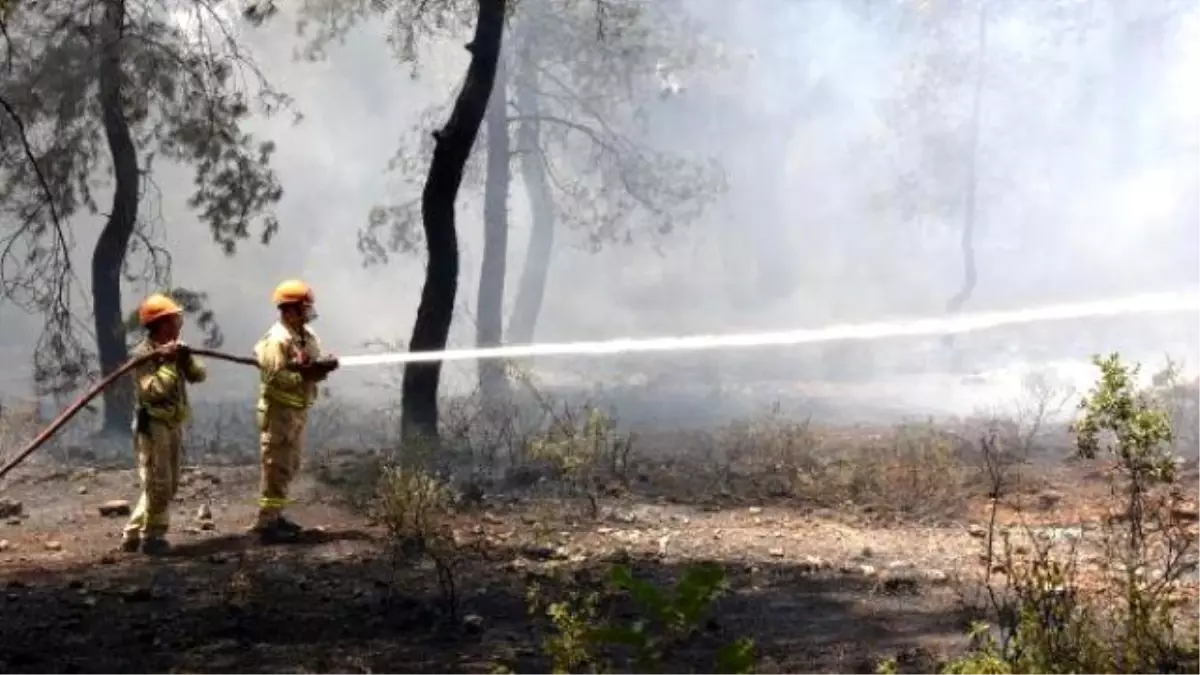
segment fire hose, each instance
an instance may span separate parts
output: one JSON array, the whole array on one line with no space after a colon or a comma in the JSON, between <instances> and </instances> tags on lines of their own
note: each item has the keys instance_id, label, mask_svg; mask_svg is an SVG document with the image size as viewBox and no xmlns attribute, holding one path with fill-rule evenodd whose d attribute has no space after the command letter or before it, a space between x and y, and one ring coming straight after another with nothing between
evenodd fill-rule
<instances>
[{"instance_id":1,"label":"fire hose","mask_svg":"<svg viewBox=\"0 0 1200 675\"><path fill-rule=\"evenodd\" d=\"M147 361L158 357L157 353L152 352L143 356L131 359L103 378L93 386L82 396L56 416L49 425L10 460L0 467L0 479L6 475L47 442L69 421L92 400L120 378ZM192 354L239 364L257 367L257 360L252 357L235 355L210 349L189 346L188 350ZM319 360L314 363L321 369L330 370L336 367L336 361Z\"/></svg>"}]
</instances>

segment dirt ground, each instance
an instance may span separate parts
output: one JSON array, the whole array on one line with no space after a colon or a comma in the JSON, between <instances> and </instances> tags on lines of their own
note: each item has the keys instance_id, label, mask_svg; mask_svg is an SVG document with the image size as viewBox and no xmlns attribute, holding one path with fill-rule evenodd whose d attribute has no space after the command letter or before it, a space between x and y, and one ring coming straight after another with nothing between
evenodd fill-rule
<instances>
[{"instance_id":1,"label":"dirt ground","mask_svg":"<svg viewBox=\"0 0 1200 675\"><path fill-rule=\"evenodd\" d=\"M114 552L124 518L100 515L99 506L109 500L136 498L136 477L129 470L57 469L38 465L17 471L0 490L0 500L20 502L20 513L0 521L0 582L4 593L0 615L0 670L12 672L493 672L500 666L519 672L546 672L551 665L542 648L546 621L532 619L526 601L527 585L558 570L598 571L615 560L626 561L640 577L676 579L687 564L708 559L724 565L732 588L718 602L699 644L720 644L745 635L755 639L760 672L873 672L881 658L897 657L903 669L925 673L962 647L982 546L979 530L988 513L986 496L968 494L955 512L917 522L884 519L856 507L819 508L792 500L713 495L712 499L681 498L668 491L638 490L602 499L599 520L584 517L577 503L513 493L487 495L457 519L456 535L468 549L455 572L460 608L454 622L447 621L431 566L395 563L384 530L347 506L341 494L310 470L298 487L294 518L315 530L300 543L266 548L243 534L256 506L257 467L188 467L173 514L173 554L158 559ZM1046 526L1073 527L1101 488L1088 482L1085 467L1066 467L1041 476L1054 505L1040 517ZM712 668L699 654L676 654L663 672L705 671ZM211 529L202 529L196 515L203 504L212 512Z\"/></svg>"}]
</instances>

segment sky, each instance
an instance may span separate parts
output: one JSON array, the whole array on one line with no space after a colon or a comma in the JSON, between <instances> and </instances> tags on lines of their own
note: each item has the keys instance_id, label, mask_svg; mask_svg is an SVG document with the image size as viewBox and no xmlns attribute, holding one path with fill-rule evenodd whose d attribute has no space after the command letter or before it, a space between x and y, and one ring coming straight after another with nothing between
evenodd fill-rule
<instances>
[{"instance_id":1,"label":"sky","mask_svg":"<svg viewBox=\"0 0 1200 675\"><path fill-rule=\"evenodd\" d=\"M637 236L632 244L589 251L580 233L559 231L538 336L545 341L780 329L941 313L963 275L958 240L961 215L937 212L931 195L960 194L965 172L944 139L966 120L976 63L976 5L935 36L929 23L897 23L861 2L769 0L680 0L675 3L721 46L719 69L673 64L656 70L671 83L639 104L643 125L629 132L660 149L717 159L728 185L701 217L666 237ZM1147 51L1155 77L1139 84L1133 159L1113 178L1113 103L1123 95L1112 74L1129 53L1113 47L1113 17L1095 0L1091 26L1079 37L1065 36L1035 1L995 19L988 27L978 154L978 287L964 310L985 310L1197 287L1200 93L1190 83L1200 80L1200 9L1191 8ZM285 192L279 205L280 233L269 246L245 243L234 258L223 256L185 205L191 178L186 170L159 163L154 180L162 187L165 241L175 253L174 280L209 293L230 350L247 352L274 319L269 292L283 278L302 277L315 287L321 316L315 327L334 353L359 353L368 339L405 340L411 329L424 270L421 256L396 254L387 265L364 267L355 240L372 206L395 202L408 188L387 167L393 156L419 153L405 134L428 107L451 100L466 64L465 36L423 45L417 76L398 65L382 19L368 19L318 61L298 60L294 17L285 13L261 28L241 28L267 78L292 96L304 119L256 119L253 130L278 142L275 164ZM867 379L927 368L927 344L775 349L759 353L537 364L569 381L616 381L637 372L686 382L704 377L744 382L782 361L788 378L836 378L843 370ZM978 343L998 354L988 367L1013 359L1082 357L1106 346L1099 336L1153 358L1168 352L1195 360L1198 330L1194 316L1038 329ZM38 323L0 303L4 337L0 396L18 397L28 390L28 354ZM459 197L460 301L473 308L482 246L481 190L469 183ZM529 208L519 182L513 186L508 285L511 304L528 234ZM253 395L253 374L231 367L198 397L241 399ZM84 262L101 223L98 217L76 217L77 261ZM339 373L338 392L377 396L363 381L395 374ZM913 79L928 62L948 67L935 84L914 95ZM451 344L469 346L474 338L469 316L457 318ZM448 387L465 386L472 376L468 367L448 367ZM124 307L133 309L139 293L131 288ZM917 216L901 213L911 201Z\"/></svg>"}]
</instances>

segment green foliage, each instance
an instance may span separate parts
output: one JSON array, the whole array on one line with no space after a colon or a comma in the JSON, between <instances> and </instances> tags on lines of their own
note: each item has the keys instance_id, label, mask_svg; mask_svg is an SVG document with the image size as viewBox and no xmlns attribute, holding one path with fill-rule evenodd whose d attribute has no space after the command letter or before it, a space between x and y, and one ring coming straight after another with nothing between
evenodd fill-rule
<instances>
[{"instance_id":1,"label":"green foliage","mask_svg":"<svg viewBox=\"0 0 1200 675\"><path fill-rule=\"evenodd\" d=\"M418 461L403 461L382 466L376 488L374 515L387 529L391 546L393 568L422 557L432 562L437 574L437 581L443 609L449 619L456 621L459 607L457 580L455 574L460 554L459 547L451 527L451 518L455 496L451 486L424 469Z\"/></svg>"},{"instance_id":2,"label":"green foliage","mask_svg":"<svg viewBox=\"0 0 1200 675\"><path fill-rule=\"evenodd\" d=\"M1101 371L1101 379L1079 406L1084 414L1075 426L1079 454L1086 458L1095 458L1099 452L1108 452L1118 461L1118 469L1133 483L1144 489L1152 484L1174 481L1176 465L1168 452L1173 436L1169 411L1161 407L1151 391L1139 391L1135 385L1140 366L1126 366L1115 353L1105 357L1094 357L1093 362Z\"/></svg>"},{"instance_id":3,"label":"green foliage","mask_svg":"<svg viewBox=\"0 0 1200 675\"><path fill-rule=\"evenodd\" d=\"M673 587L664 588L645 580L636 578L628 567L621 565L612 567L609 574L610 593L603 597L597 591L589 591L546 606L545 614L550 619L553 631L545 640L544 647L556 673L609 672L615 653L628 653L632 665L639 672L662 672L671 653L687 644L711 614L713 603L728 589L724 570L714 563L701 563L688 568ZM752 673L756 662L753 640L742 638L720 647L714 657L714 671L724 673ZM615 600L626 595L634 604L633 618L618 618L601 610L602 600ZM532 587L529 596L531 612L541 610L540 588Z\"/></svg>"},{"instance_id":4,"label":"green foliage","mask_svg":"<svg viewBox=\"0 0 1200 675\"><path fill-rule=\"evenodd\" d=\"M1114 460L1109 471L1117 517L1108 519L1094 543L1103 553L1099 569L1093 571L1094 583L1085 584L1074 551L1062 552L1039 545L1031 560L1017 559L1005 533L1003 567L1008 588L988 586L999 621L1000 640L981 625L972 631L972 650L948 666L946 673L1045 673L1196 672L1200 665L1193 613L1189 618L1175 611L1177 586L1194 567L1196 539L1176 515L1183 507L1176 485L1175 463L1170 454L1171 418L1161 393L1174 382L1171 367L1149 390L1137 387L1138 365L1128 366L1116 354L1092 359L1101 373L1097 382L1080 404L1081 416L1074 427L1079 455L1092 459L1104 453ZM1181 634L1181 623L1191 628Z\"/></svg>"},{"instance_id":5,"label":"green foliage","mask_svg":"<svg viewBox=\"0 0 1200 675\"><path fill-rule=\"evenodd\" d=\"M0 202L5 224L0 227L1 266L4 299L47 319L34 357L37 380L44 390L70 389L90 375L92 358L79 333L78 318L89 312L77 309L76 264L71 258L72 218L78 214L98 214L107 207L108 196L97 198L96 190L110 187L113 165L103 126L96 62L112 40L103 40L102 14L90 4L53 1L12 7L5 22L7 118L0 120L0 141L22 141L27 153L0 153ZM124 23L114 49L119 55L122 111L129 124L144 185L142 203L158 197L151 178L154 159L162 157L193 168L195 189L187 202L225 253L233 255L239 242L255 235L266 244L279 227L272 211L283 191L270 164L275 147L242 130L255 105L268 115L287 105L289 100L267 83L239 43L221 1L204 0L189 14L193 25L181 26L175 6L165 1L125 5ZM139 218L122 270L160 286L168 285L170 257L154 242L155 218Z\"/></svg>"},{"instance_id":6,"label":"green foliage","mask_svg":"<svg viewBox=\"0 0 1200 675\"><path fill-rule=\"evenodd\" d=\"M557 419L545 436L530 441L526 453L529 458L550 463L558 473L564 477L569 488L589 500L594 515L598 514L598 499L601 483L607 478L625 481L633 444L632 436L616 432L616 422L597 407L585 407L583 419L579 420L568 410Z\"/></svg>"},{"instance_id":7,"label":"green foliage","mask_svg":"<svg viewBox=\"0 0 1200 675\"><path fill-rule=\"evenodd\" d=\"M443 535L447 515L451 507L453 496L447 485L429 473L416 467L394 464L382 468L377 489L376 516L386 527L392 540L403 547L422 552L434 545L436 539Z\"/></svg>"},{"instance_id":8,"label":"green foliage","mask_svg":"<svg viewBox=\"0 0 1200 675\"><path fill-rule=\"evenodd\" d=\"M716 50L684 16L649 0L575 0L568 2L526 0L512 4L505 54L510 81L495 83L510 93L510 125L523 127L536 140L534 149L512 144L513 158L533 151L541 160L553 193L545 199L553 220L580 234L593 250L610 243L631 243L646 235L655 240L696 219L726 187L723 173L711 159L664 151L643 141L645 100L662 94L657 68L666 64L677 70L706 69L717 65ZM429 130L447 116L449 104L433 106L408 130L390 167L410 194L398 202L373 209L358 242L366 264L386 263L390 253L421 250L419 192L434 144ZM455 1L428 7L427 3L397 2L389 8L401 59L416 68L417 46L434 39L460 39L473 16L474 3ZM322 44L348 27L330 28L350 19L337 11L305 24L317 26L316 42ZM474 153L466 169L464 184L478 189L484 181L482 151ZM487 147L483 128L475 148ZM640 220L647 222L643 232L629 226Z\"/></svg>"}]
</instances>

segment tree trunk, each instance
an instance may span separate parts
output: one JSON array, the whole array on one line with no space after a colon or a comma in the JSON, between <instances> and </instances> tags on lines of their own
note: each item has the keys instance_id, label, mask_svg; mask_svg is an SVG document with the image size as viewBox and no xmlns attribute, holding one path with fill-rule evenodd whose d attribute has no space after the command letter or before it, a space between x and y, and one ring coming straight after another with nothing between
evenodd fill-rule
<instances>
[{"instance_id":1,"label":"tree trunk","mask_svg":"<svg viewBox=\"0 0 1200 675\"><path fill-rule=\"evenodd\" d=\"M551 192L540 144L539 106L536 84L536 55L528 41L536 38L528 33L518 53L517 69L514 80L517 107L521 118L516 134L521 174L530 204L531 226L528 245L517 293L509 320L508 333L510 343L532 343L543 302L553 248L555 224Z\"/></svg>"},{"instance_id":2,"label":"tree trunk","mask_svg":"<svg viewBox=\"0 0 1200 675\"><path fill-rule=\"evenodd\" d=\"M977 170L980 140L981 112L983 89L985 81L985 66L987 54L987 23L986 0L980 4L978 17L977 40L978 47L976 71L973 91L966 152L966 166L964 191L964 209L960 243L964 274L962 284L958 292L947 301L947 313L958 313L973 294L977 283L977 270L974 245L974 236L977 218L977 203L978 183ZM951 369L957 371L962 367L962 355L955 350L951 355ZM947 335L943 340L943 347L953 350L955 336Z\"/></svg>"},{"instance_id":3,"label":"tree trunk","mask_svg":"<svg viewBox=\"0 0 1200 675\"><path fill-rule=\"evenodd\" d=\"M106 0L104 7L101 56L98 73L99 94L104 132L112 156L115 184L111 211L95 246L92 259L92 297L94 309L94 323L101 371L105 376L117 369L129 358L121 305L121 271L137 219L139 170L136 151L122 104L122 36L125 14L124 0ZM104 414L103 433L129 434L132 409L132 387L128 378L123 378L104 391Z\"/></svg>"},{"instance_id":4,"label":"tree trunk","mask_svg":"<svg viewBox=\"0 0 1200 675\"><path fill-rule=\"evenodd\" d=\"M977 273L974 246L974 234L977 216L977 196L978 180L977 175L982 97L985 78L985 65L987 46L986 3L981 3L978 19L978 46L976 74L973 90L966 151L966 165L964 191L964 206L960 245L964 269L963 283L958 292L947 301L948 312L958 312L973 293L977 280Z\"/></svg>"},{"instance_id":5,"label":"tree trunk","mask_svg":"<svg viewBox=\"0 0 1200 675\"><path fill-rule=\"evenodd\" d=\"M442 351L446 346L456 296L459 261L455 217L455 203L466 163L482 122L492 90L502 44L506 0L478 0L475 34L468 48L472 55L463 84L446 125L435 134L436 143L422 198L423 229L427 244L428 256L425 279L410 342L410 351ZM403 375L401 434L406 439L425 438L436 439L438 431L438 413L437 396L442 362L407 364Z\"/></svg>"},{"instance_id":6,"label":"tree trunk","mask_svg":"<svg viewBox=\"0 0 1200 675\"><path fill-rule=\"evenodd\" d=\"M484 243L477 300L476 343L480 348L500 345L503 337L503 311L508 243L508 194L510 182L510 144L508 132L507 89L507 71L503 54L498 62L490 102L486 113L487 135L487 151L484 205ZM485 406L503 405L507 392L507 381L503 362L496 360L485 360L478 363L478 375L481 395Z\"/></svg>"}]
</instances>

